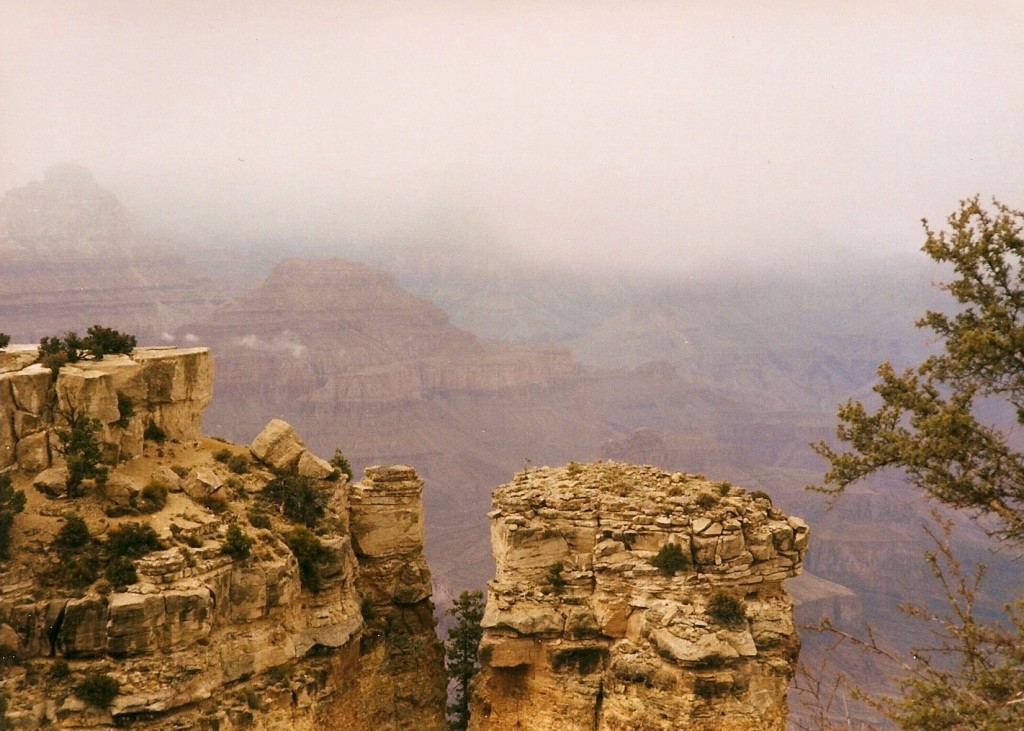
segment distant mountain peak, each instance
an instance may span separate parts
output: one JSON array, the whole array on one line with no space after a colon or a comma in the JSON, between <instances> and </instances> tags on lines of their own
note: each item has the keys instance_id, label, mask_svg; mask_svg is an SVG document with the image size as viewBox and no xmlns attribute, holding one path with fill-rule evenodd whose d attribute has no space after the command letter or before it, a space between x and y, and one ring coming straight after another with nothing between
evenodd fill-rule
<instances>
[{"instance_id":1,"label":"distant mountain peak","mask_svg":"<svg viewBox=\"0 0 1024 731\"><path fill-rule=\"evenodd\" d=\"M114 194L100 185L91 171L76 162L55 165L47 169L42 181L35 181L8 191L0 201L0 252L6 256L24 258L43 257L127 255L137 250L143 242L133 219Z\"/></svg>"}]
</instances>

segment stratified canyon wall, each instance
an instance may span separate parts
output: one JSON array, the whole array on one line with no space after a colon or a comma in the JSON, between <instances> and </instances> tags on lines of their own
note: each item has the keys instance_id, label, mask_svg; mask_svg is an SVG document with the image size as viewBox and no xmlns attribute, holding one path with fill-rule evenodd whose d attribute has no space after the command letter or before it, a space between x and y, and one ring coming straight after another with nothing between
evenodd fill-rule
<instances>
[{"instance_id":1,"label":"stratified canyon wall","mask_svg":"<svg viewBox=\"0 0 1024 731\"><path fill-rule=\"evenodd\" d=\"M526 470L494 492L490 517L496 576L489 586L481 654L482 669L473 686L471 730L480 731L515 729L586 731L629 729L781 730L787 717L786 689L794 670L800 643L793 622L793 604L782 581L800 572L808 541L807 524L772 508L770 498L696 476L610 462ZM669 556L674 543L677 569L656 567L658 556Z\"/></svg>"},{"instance_id":2,"label":"stratified canyon wall","mask_svg":"<svg viewBox=\"0 0 1024 731\"><path fill-rule=\"evenodd\" d=\"M434 630L429 575L423 556L422 482L410 467L374 467L354 486L331 465L310 452L288 424L274 419L248 447L200 436L201 416L212 390L212 361L207 350L138 349L130 356L114 356L61 368L57 377L35 360L34 348L15 346L0 354L0 448L5 472L27 496L27 508L15 518L10 558L0 562L0 691L7 699L5 722L16 728L126 726L153 729L339 729L365 731L387 728L444 729L445 679L442 648ZM64 485L68 474L54 435L74 414L96 419L109 471L105 479L84 481L84 496L69 500ZM136 577L129 582L104 571L113 556L108 537L131 522L153 528L158 546L133 559ZM322 516L295 522L263 490L282 475L291 476L286 488L324 505ZM83 697L80 682L106 673L119 684L108 704ZM60 547L55 540L71 517L83 520L91 537L81 545ZM237 532L251 540L248 556L237 550ZM151 501L161 491L167 502Z\"/></svg>"}]
</instances>

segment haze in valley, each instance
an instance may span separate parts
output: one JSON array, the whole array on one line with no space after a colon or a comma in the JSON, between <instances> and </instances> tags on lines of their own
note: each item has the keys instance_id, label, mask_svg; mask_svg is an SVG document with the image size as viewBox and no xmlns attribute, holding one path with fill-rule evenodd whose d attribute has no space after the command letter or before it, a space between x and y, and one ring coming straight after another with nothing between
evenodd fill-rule
<instances>
[{"instance_id":1,"label":"haze in valley","mask_svg":"<svg viewBox=\"0 0 1024 731\"><path fill-rule=\"evenodd\" d=\"M266 2L5 0L0 6L0 190L38 179L48 165L73 159L88 168L149 225L180 241L234 241L243 246L298 238L483 247L571 265L692 270L813 260L826 266L836 250L907 253L920 245L919 218L941 219L964 197L977 193L1013 202L1024 198L1024 39L1024 6L1017 2L643 2L327 2Z\"/></svg>"}]
</instances>

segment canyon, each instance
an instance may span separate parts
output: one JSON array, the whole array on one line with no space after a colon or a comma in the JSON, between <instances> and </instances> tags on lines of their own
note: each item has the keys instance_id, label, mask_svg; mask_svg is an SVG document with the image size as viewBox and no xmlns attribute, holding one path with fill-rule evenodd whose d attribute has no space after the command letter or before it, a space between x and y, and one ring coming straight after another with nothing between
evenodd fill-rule
<instances>
[{"instance_id":1,"label":"canyon","mask_svg":"<svg viewBox=\"0 0 1024 731\"><path fill-rule=\"evenodd\" d=\"M3 474L27 496L25 510L15 517L11 556L0 564L0 680L5 724L19 729L129 727L156 729L444 729L446 692L442 646L435 632L430 571L424 557L423 481L409 465L369 466L357 483L310 450L289 423L273 418L246 447L202 435L202 414L211 401L214 367L209 349L144 348L52 368L38 362L35 346L14 345L0 351L0 417L13 426L0 444L7 458ZM799 574L808 543L808 525L773 508L769 497L695 476L605 461L526 471L495 491L490 528L498 571L489 587L479 679L474 687L472 728L482 731L510 728L671 729L685 718L708 730L783 728L799 642L783 580ZM72 495L69 479L72 454L66 435L88 421L105 465ZM135 546L148 531L150 543L132 554L114 553L130 534ZM658 568L659 549L674 548L680 565ZM733 613L716 619L714 604L724 598ZM113 687L103 698L88 689L102 681ZM130 576L111 570L129 555Z\"/></svg>"},{"instance_id":2,"label":"canyon","mask_svg":"<svg viewBox=\"0 0 1024 731\"><path fill-rule=\"evenodd\" d=\"M0 279L0 329L22 343L99 323L138 333L141 343L210 347L217 355L213 394L202 423L207 433L245 445L275 417L288 421L318 455L342 448L358 472L379 464L410 464L427 485L425 554L431 567L435 603L443 607L464 587L483 587L494 573L485 514L491 509L491 489L525 468L603 459L656 466L668 472L702 473L771 494L780 510L803 517L816 531L802 575L789 582L799 626L830 616L852 630L869 622L893 644L906 647L922 637L920 627L894 609L898 603L938 597L920 557L930 547L919 525L930 523L929 506L898 479L884 478L856 487L834 506L803 487L819 481L824 466L806 444L832 435L836 403L868 393L878 361L913 362L929 347L911 327L915 317L936 303L930 272L907 262L858 262L808 275L768 271L762 278L635 275L528 266L487 256L467 231L463 242L430 232L410 243L325 241L178 247L146 237L130 215L82 173L53 175L8 194L0 208L0 244L7 258ZM967 562L988 562L992 577L1012 575L1012 561L990 554L982 531L960 520L954 541ZM859 660L851 664L860 684L883 688L885 671ZM808 631L802 653L813 662L828 654L829 642ZM21 224L41 200L54 211L47 226ZM999 580L985 587L983 608L1011 599Z\"/></svg>"}]
</instances>

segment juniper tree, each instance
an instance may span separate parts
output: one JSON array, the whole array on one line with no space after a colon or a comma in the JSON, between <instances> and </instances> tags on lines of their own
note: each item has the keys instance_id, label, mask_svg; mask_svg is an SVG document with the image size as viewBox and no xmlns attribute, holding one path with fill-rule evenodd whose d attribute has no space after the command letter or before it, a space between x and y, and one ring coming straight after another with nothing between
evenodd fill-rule
<instances>
[{"instance_id":1,"label":"juniper tree","mask_svg":"<svg viewBox=\"0 0 1024 731\"><path fill-rule=\"evenodd\" d=\"M886 361L878 368L877 407L852 400L839 407L836 437L845 446L836 448L822 441L812 446L830 462L823 484L812 488L837 496L853 483L882 470L900 470L912 484L940 502L984 517L990 533L1016 544L1024 544L1024 454L1012 443L1008 427L1024 422L1024 213L995 201L992 211L982 206L977 197L964 201L948 219L948 230L935 231L924 221L926 238L922 251L954 273L949 282L940 285L957 303L952 314L928 310L916 324L933 332L940 349L914 367L899 370ZM949 612L940 616L914 608L910 610L926 619L937 639L935 647L919 653L903 667L902 696L876 703L902 729L1024 728L1024 620L1018 608L1009 607L1004 625L986 625L973 611L981 575L965 576L948 544L939 537L927 561L945 591Z\"/></svg>"},{"instance_id":2,"label":"juniper tree","mask_svg":"<svg viewBox=\"0 0 1024 731\"><path fill-rule=\"evenodd\" d=\"M57 451L64 456L67 465L68 477L66 482L67 496L71 498L79 497L83 494L82 482L88 478L105 478L107 469L102 465L103 456L98 437L102 424L97 420L73 410L60 414L67 424L67 428L57 430Z\"/></svg>"},{"instance_id":3,"label":"juniper tree","mask_svg":"<svg viewBox=\"0 0 1024 731\"><path fill-rule=\"evenodd\" d=\"M470 682L479 669L478 652L483 631L481 625L484 609L483 595L480 590L462 592L445 613L457 621L449 631L445 649L445 661L449 680L455 684L454 693L454 702L448 706L449 717L449 728L453 731L466 731L469 720L469 698Z\"/></svg>"}]
</instances>

